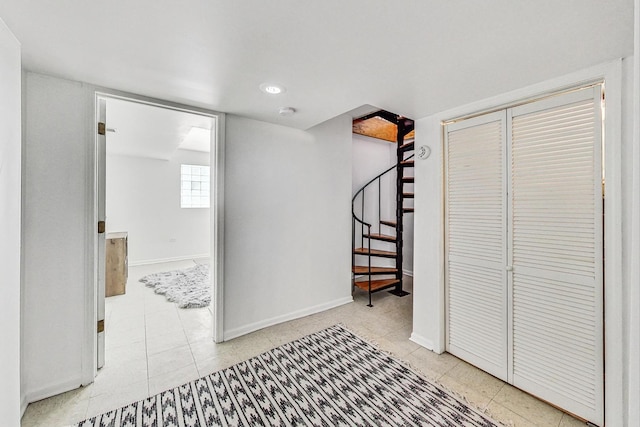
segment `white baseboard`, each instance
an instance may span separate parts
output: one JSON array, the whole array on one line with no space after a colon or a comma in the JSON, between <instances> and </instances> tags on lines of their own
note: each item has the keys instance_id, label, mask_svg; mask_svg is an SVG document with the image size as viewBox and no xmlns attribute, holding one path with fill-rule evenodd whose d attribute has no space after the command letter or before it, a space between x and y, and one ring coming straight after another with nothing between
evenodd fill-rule
<instances>
[{"instance_id":1,"label":"white baseboard","mask_svg":"<svg viewBox=\"0 0 640 427\"><path fill-rule=\"evenodd\" d=\"M434 343L430 340L423 337L419 335L414 332L413 331L409 339L415 343L429 350L434 351L434 347L435 349Z\"/></svg>"},{"instance_id":2,"label":"white baseboard","mask_svg":"<svg viewBox=\"0 0 640 427\"><path fill-rule=\"evenodd\" d=\"M303 317L320 312L349 303L353 301L353 297L349 296L322 304L295 311L290 313L256 322L237 328L232 329L224 332L224 340L227 341L258 330L281 323Z\"/></svg>"},{"instance_id":3,"label":"white baseboard","mask_svg":"<svg viewBox=\"0 0 640 427\"><path fill-rule=\"evenodd\" d=\"M82 383L81 378L79 377L73 379L43 387L37 390L27 391L23 398L25 407L30 403L34 402L60 394L79 388Z\"/></svg>"},{"instance_id":4,"label":"white baseboard","mask_svg":"<svg viewBox=\"0 0 640 427\"><path fill-rule=\"evenodd\" d=\"M146 260L134 261L129 262L128 266L138 266L156 264L169 262L190 260L202 258L208 258L211 256L208 254L198 254L194 255L191 255L176 257L157 259Z\"/></svg>"}]
</instances>

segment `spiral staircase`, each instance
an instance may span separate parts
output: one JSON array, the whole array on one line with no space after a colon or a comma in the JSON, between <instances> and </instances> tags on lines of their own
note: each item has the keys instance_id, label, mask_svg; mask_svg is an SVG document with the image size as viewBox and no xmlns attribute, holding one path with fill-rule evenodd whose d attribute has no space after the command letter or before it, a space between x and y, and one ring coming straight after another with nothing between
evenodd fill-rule
<instances>
[{"instance_id":1,"label":"spiral staircase","mask_svg":"<svg viewBox=\"0 0 640 427\"><path fill-rule=\"evenodd\" d=\"M414 197L413 188L414 177L413 172L414 162L413 157L414 143L413 138L408 138L414 128L414 121L410 119L382 110L380 110L355 120L354 123L377 117L395 125L397 130L396 143L397 161L394 165L370 180L354 194L352 201L352 271L353 289L358 288L368 293L368 306L372 307L372 293L392 289L388 292L400 297L409 294L403 288L402 278L403 252L403 231L404 215L414 213L414 207L405 206L405 201ZM395 217L384 218L381 198L382 179L395 179ZM373 207L365 201L377 197L377 201Z\"/></svg>"}]
</instances>

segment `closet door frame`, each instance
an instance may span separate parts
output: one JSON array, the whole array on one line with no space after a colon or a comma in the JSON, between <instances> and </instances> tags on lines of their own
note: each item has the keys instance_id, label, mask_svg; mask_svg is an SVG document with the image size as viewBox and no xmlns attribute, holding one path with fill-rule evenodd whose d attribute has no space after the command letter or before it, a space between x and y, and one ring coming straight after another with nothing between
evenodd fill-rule
<instances>
[{"instance_id":1,"label":"closet door frame","mask_svg":"<svg viewBox=\"0 0 640 427\"><path fill-rule=\"evenodd\" d=\"M624 378L626 363L620 342L624 342L623 325L624 305L622 284L622 181L621 177L622 157L621 151L622 129L622 60L618 59L550 80L442 112L430 117L423 125L418 124L422 131L420 139L424 141L439 141L441 156L440 179L444 179L444 142L443 125L457 120L511 107L558 93L598 83L604 83L606 94L606 115L604 120L605 192L605 254L604 321L605 337L604 341L605 355L605 425L623 425L625 412L624 397L625 384ZM430 348L439 353L445 351L446 333L444 258L444 201L440 216L439 232L442 239L433 245L440 261L440 273L436 272L439 280L439 290L426 289L422 292L437 294L439 299L435 305L439 309L421 317L422 321L432 322L437 332L433 342L419 335L420 329L414 330L415 340L429 344ZM414 302L415 310L423 309L425 303ZM433 275L422 271L428 278ZM444 199L444 186L440 196Z\"/></svg>"}]
</instances>

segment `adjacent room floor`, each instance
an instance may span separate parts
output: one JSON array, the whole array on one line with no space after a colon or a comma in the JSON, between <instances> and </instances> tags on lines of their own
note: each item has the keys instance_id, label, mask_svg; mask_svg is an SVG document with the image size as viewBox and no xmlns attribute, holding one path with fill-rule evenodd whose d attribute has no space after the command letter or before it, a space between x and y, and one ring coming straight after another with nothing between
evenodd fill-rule
<instances>
[{"instance_id":1,"label":"adjacent room floor","mask_svg":"<svg viewBox=\"0 0 640 427\"><path fill-rule=\"evenodd\" d=\"M412 296L399 298L385 292L374 294L374 308L366 307L366 293L357 290L354 302L320 313L267 328L221 344L214 344L211 339L211 313L209 308L181 309L137 281L141 277L151 273L193 266L199 260L130 267L126 294L106 299L106 362L93 384L28 405L21 426L63 426L147 397L247 359L279 345L335 324L340 323L408 363L427 377L442 384L501 421L517 426L584 426L581 422L448 354L438 355L411 342ZM405 289L411 291L411 277L405 277Z\"/></svg>"}]
</instances>

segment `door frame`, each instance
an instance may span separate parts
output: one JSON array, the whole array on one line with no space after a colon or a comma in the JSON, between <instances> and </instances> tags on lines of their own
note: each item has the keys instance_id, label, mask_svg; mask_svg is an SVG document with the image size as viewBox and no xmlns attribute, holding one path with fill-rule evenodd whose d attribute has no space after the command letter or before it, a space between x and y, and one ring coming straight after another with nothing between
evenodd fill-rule
<instances>
[{"instance_id":1,"label":"door frame","mask_svg":"<svg viewBox=\"0 0 640 427\"><path fill-rule=\"evenodd\" d=\"M210 163L216 170L211 175L211 190L210 231L211 237L210 242L212 301L213 314L212 329L212 339L216 342L222 342L224 338L224 210L225 143L226 114L211 110L97 86L85 85L86 137L89 146L86 172L87 204L85 211L87 221L85 245L85 270L86 282L84 300L84 327L82 355L82 384L87 385L93 381L97 373L97 310L98 268L97 258L98 254L98 235L97 231L98 215L98 165L99 159L97 126L98 98L120 99L168 109L211 117L212 121ZM105 323L105 331L109 327Z\"/></svg>"},{"instance_id":2,"label":"door frame","mask_svg":"<svg viewBox=\"0 0 640 427\"><path fill-rule=\"evenodd\" d=\"M444 139L442 123L461 118L470 117L502 109L567 90L603 81L606 89L605 143L605 230L604 344L605 354L605 425L622 425L625 414L624 396L626 387L624 379L625 362L624 349L620 344L624 341L624 310L619 309L624 306L622 261L622 147L622 60L618 59L550 80L442 112L426 118L417 126L421 141L440 141L433 144L434 154L440 154L438 170L439 178L437 193L442 207L444 192L442 152ZM445 334L446 330L444 264L444 210L439 208L439 221L427 226L430 233L441 237L429 247L420 248L436 256L439 267L431 273L424 271L416 272L423 280L433 281L434 285L421 291L434 297L437 302L429 309L414 299L414 313L427 310L430 314L414 316L414 330L417 322L432 324L429 330L434 332L433 339L421 336L416 330L411 338L438 353L445 351ZM416 173L419 179L426 172L418 169ZM433 216L424 219L437 220Z\"/></svg>"}]
</instances>

